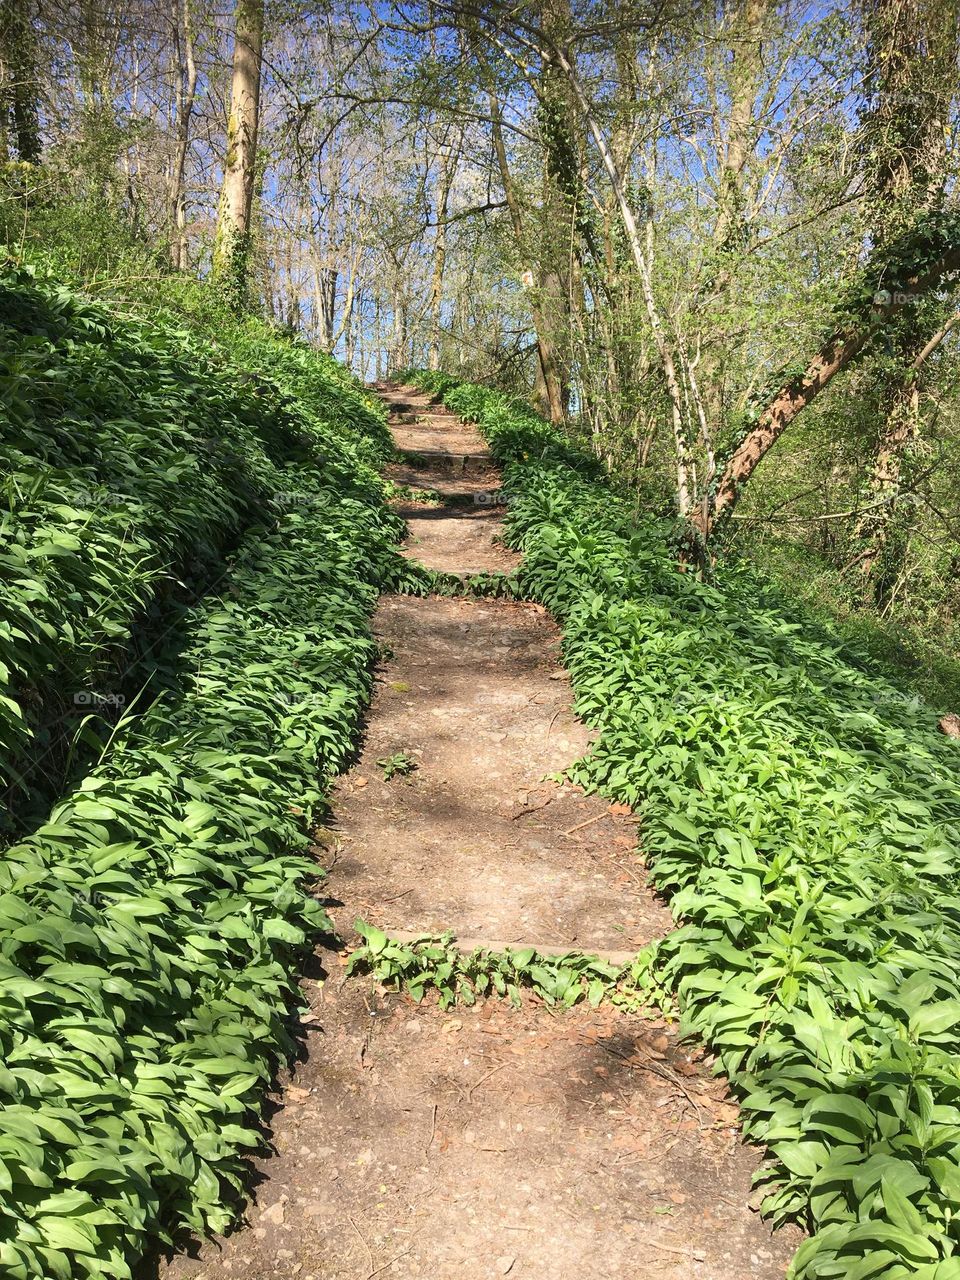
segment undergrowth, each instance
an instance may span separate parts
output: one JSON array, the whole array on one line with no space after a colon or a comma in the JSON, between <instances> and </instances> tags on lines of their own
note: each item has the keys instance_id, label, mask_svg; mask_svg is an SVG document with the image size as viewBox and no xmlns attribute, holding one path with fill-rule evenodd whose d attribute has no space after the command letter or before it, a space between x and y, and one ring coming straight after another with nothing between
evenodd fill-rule
<instances>
[{"instance_id":1,"label":"undergrowth","mask_svg":"<svg viewBox=\"0 0 960 1280\"><path fill-rule=\"evenodd\" d=\"M533 992L548 1005L568 1008L585 1001L595 1008L605 999L629 1009L656 1006L663 1012L670 1012L670 998L650 973L651 948L640 953L627 965L617 965L596 956L574 950L561 955L545 955L532 948L508 948L501 952L480 948L466 953L459 948L452 933L424 936L407 942L392 938L375 926L357 920L355 927L363 942L352 951L347 972L365 971L386 986L404 991L419 1003L429 991L436 993L440 1007L446 1009L459 1002L471 1006L481 997L503 997L519 1008L523 990Z\"/></svg>"},{"instance_id":2,"label":"undergrowth","mask_svg":"<svg viewBox=\"0 0 960 1280\"><path fill-rule=\"evenodd\" d=\"M38 522L23 524L16 490L10 542L35 576L5 581L4 606L16 620L8 634L13 689L40 688L75 649L91 664L107 642L121 645L138 602L130 595L119 607L71 539L57 540L58 523L89 531L100 559L122 580L120 555L140 539L158 570L187 543L214 539L249 499L254 511L216 583L179 621L177 676L152 703L122 717L100 759L30 835L5 850L0 869L0 1274L14 1278L126 1277L145 1250L182 1229L223 1230L237 1210L248 1151L262 1144L259 1118L264 1090L292 1044L288 1024L303 956L330 923L310 889L320 872L311 854L311 829L324 807L328 782L350 753L369 691L375 652L368 621L380 587L405 571L395 548L402 525L383 505L384 488L373 466L390 455L383 421L357 386L329 360L252 322L238 351L253 373L245 391L239 364L194 365L187 337L176 354L169 319L136 325L28 278L16 287L63 316L84 315L123 344L143 343L146 386L163 386L190 422L191 444L153 401L142 402L132 371L120 377L107 349L76 354L84 334L76 330L51 351L49 334L36 341L37 368L49 370L54 402L73 406L67 425L45 445L29 413L53 420L42 397L18 409L13 431L34 441ZM118 494L124 465L140 492L127 503L63 506L63 487L82 482ZM52 629L73 618L39 658L29 643L31 589ZM108 420L101 385L122 387L129 391ZM72 369L72 384L61 386L57 351ZM221 426L230 458L216 462ZM72 433L80 438L77 457L66 456ZM115 517L119 548L104 538ZM211 439L211 452L196 452L202 434ZM220 416L236 403L236 421Z\"/></svg>"},{"instance_id":3,"label":"undergrowth","mask_svg":"<svg viewBox=\"0 0 960 1280\"><path fill-rule=\"evenodd\" d=\"M508 540L525 554L518 585L560 620L579 715L601 733L593 750L569 775L586 788L636 807L655 886L668 893L681 927L658 945L652 971L677 996L685 1028L704 1038L740 1096L745 1134L767 1146L764 1210L776 1222L798 1217L812 1233L793 1260L793 1277L946 1280L960 1276L960 896L957 885L960 820L960 748L935 732L936 712L890 683L868 656L848 648L745 566L721 565L712 585L683 569L670 550L671 528L634 515L599 478L594 465L523 404L486 389L423 374L418 381L480 427L505 467Z\"/></svg>"},{"instance_id":4,"label":"undergrowth","mask_svg":"<svg viewBox=\"0 0 960 1280\"><path fill-rule=\"evenodd\" d=\"M847 647L863 653L909 696L917 697L946 712L960 707L960 660L955 655L960 634L932 635L933 624L924 620L924 626L904 624L892 618L881 618L873 608L863 607L850 586L839 579L835 564L817 557L811 549L783 539L768 537L751 549L751 559L762 563L763 572L780 582L784 590L801 601L805 609L834 632Z\"/></svg>"},{"instance_id":5,"label":"undergrowth","mask_svg":"<svg viewBox=\"0 0 960 1280\"><path fill-rule=\"evenodd\" d=\"M134 632L141 652L168 626L163 603L189 598L219 577L223 555L251 524L273 525L297 506L317 513L318 498L287 482L287 471L309 456L341 455L347 441L359 458L385 457L390 445L382 417L333 365L291 341L278 341L260 321L227 320L214 310L198 330L156 304L150 321L84 299L34 267L0 263L0 564L5 582L0 600L0 777L8 807L54 797L65 778L63 765L83 717L104 717L138 691L122 682L131 665ZM210 340L229 336L229 352Z\"/></svg>"}]
</instances>

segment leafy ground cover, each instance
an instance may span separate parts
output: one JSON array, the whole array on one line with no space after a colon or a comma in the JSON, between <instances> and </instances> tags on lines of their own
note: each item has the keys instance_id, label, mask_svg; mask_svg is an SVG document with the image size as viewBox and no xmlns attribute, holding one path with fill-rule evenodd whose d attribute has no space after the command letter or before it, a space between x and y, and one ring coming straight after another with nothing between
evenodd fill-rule
<instances>
[{"instance_id":1,"label":"leafy ground cover","mask_svg":"<svg viewBox=\"0 0 960 1280\"><path fill-rule=\"evenodd\" d=\"M170 312L144 320L84 299L38 269L0 265L0 463L3 504L0 520L0 779L16 793L40 794L45 776L57 781L76 713L92 714L117 702L118 656L125 658L132 631L163 596L177 595L185 574L194 585L215 581L224 552L250 523L273 521L303 497L284 481L284 468L316 451L342 453L343 432L367 431L372 450L388 448L386 432L378 416L334 369L291 342L278 342L259 321L238 322L211 315L200 329Z\"/></svg>"},{"instance_id":2,"label":"leafy ground cover","mask_svg":"<svg viewBox=\"0 0 960 1280\"><path fill-rule=\"evenodd\" d=\"M626 965L580 951L546 955L531 947L494 951L482 947L466 953L457 946L454 934L424 935L411 941L398 940L360 919L354 927L362 940L351 952L347 972L370 972L379 983L407 992L418 1004L430 990L436 992L440 1008L448 1008L457 1002L472 1006L482 997L503 997L519 1008L523 989L533 992L548 1005L569 1008L583 1001L596 1008L605 998L631 1010L653 1002L655 985L650 972L651 953L647 948ZM672 1012L665 992L661 992L663 1012Z\"/></svg>"},{"instance_id":3,"label":"leafy ground cover","mask_svg":"<svg viewBox=\"0 0 960 1280\"><path fill-rule=\"evenodd\" d=\"M216 585L182 620L180 679L142 713L122 720L101 760L33 833L5 850L0 870L0 1269L7 1277L125 1277L146 1248L179 1228L222 1229L235 1211L245 1152L262 1141L257 1121L264 1088L291 1045L289 1020L301 958L329 921L309 887L319 874L309 836L330 779L351 749L370 685L374 646L367 622L380 587L397 574L400 522L386 510L374 465L390 453L382 421L350 379L329 361L260 327L251 328L243 355L254 369L264 447L235 431L253 462L236 470L238 484L275 482L269 521L250 525ZM198 400L196 429L217 433L219 402ZM135 419L114 422L123 454L135 429ZM208 510L237 508L210 488ZM89 390L74 382L71 396L96 395L96 357ZM75 484L85 465L55 467ZM166 371L175 385L187 366L178 359ZM159 489L153 526L145 518L136 529L159 528Z\"/></svg>"},{"instance_id":4,"label":"leafy ground cover","mask_svg":"<svg viewBox=\"0 0 960 1280\"><path fill-rule=\"evenodd\" d=\"M505 467L509 538L525 554L518 585L559 618L580 715L601 733L595 749L571 771L575 781L637 808L656 886L668 893L681 927L657 947L653 973L677 995L686 1027L705 1038L740 1094L745 1133L768 1148L764 1208L776 1221L798 1216L812 1232L793 1262L794 1276L939 1280L960 1276L960 998L960 897L957 892L960 762L957 745L935 733L935 710L904 695L858 652L847 649L744 566L722 566L713 585L685 571L670 550L670 528L636 515L605 484L591 462L524 406L497 393L422 374L417 381L481 427Z\"/></svg>"}]
</instances>

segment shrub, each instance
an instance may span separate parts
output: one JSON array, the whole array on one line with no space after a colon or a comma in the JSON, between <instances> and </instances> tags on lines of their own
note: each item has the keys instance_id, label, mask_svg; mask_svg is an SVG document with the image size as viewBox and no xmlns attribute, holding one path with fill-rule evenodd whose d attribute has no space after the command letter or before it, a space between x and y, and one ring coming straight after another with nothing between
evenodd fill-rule
<instances>
[{"instance_id":1,"label":"shrub","mask_svg":"<svg viewBox=\"0 0 960 1280\"><path fill-rule=\"evenodd\" d=\"M138 717L124 717L102 759L34 832L5 851L0 869L0 1272L13 1278L126 1277L145 1249L185 1227L200 1231L224 1229L236 1209L246 1152L262 1143L258 1115L265 1087L293 1044L290 1019L302 957L330 923L310 888L321 872L311 856L311 830L323 807L327 784L351 749L370 686L374 646L368 622L381 582L397 572L399 521L383 506L383 486L371 465L389 449L383 423L351 379L326 359L251 325L239 355L256 374L256 390L242 393L264 399L255 422L276 418L260 452L252 429L239 438L258 466L235 474L280 486L287 499L272 505L269 522L250 524L215 588L186 613L178 637L181 677ZM217 436L215 409L233 394L222 390L222 400L198 401L196 429ZM176 385L187 365L159 354L155 365ZM136 429L136 419L123 419L121 441ZM220 376L238 379L238 367L223 367Z\"/></svg>"},{"instance_id":2,"label":"shrub","mask_svg":"<svg viewBox=\"0 0 960 1280\"><path fill-rule=\"evenodd\" d=\"M184 575L195 588L216 577L225 550L253 523L271 524L297 500L284 468L308 456L342 462L341 483L358 484L355 464L387 456L391 446L381 417L333 362L292 341L282 341L258 321L228 322L215 310L199 332L168 309L145 321L88 301L30 268L0 268L0 465L4 470L0 549L5 584L0 601L0 779L36 794L40 775L49 773L56 784L71 730L74 701L114 687L134 629L166 597L181 594ZM220 344L210 350L214 328Z\"/></svg>"}]
</instances>

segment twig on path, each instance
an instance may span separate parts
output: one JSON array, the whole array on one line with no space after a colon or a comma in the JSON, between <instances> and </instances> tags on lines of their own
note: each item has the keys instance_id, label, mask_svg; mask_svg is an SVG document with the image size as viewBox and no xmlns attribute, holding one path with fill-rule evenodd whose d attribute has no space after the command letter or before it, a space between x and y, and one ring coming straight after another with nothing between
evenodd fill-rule
<instances>
[{"instance_id":1,"label":"twig on path","mask_svg":"<svg viewBox=\"0 0 960 1280\"><path fill-rule=\"evenodd\" d=\"M598 821L607 816L611 816L607 810L606 810L564 831L561 835L568 837L580 830Z\"/></svg>"},{"instance_id":2,"label":"twig on path","mask_svg":"<svg viewBox=\"0 0 960 1280\"><path fill-rule=\"evenodd\" d=\"M438 1104L434 1103L432 1106L431 1119L431 1127L430 1136L425 1148L425 1154L429 1154L431 1148L435 1137L437 1116L438 1112Z\"/></svg>"},{"instance_id":3,"label":"twig on path","mask_svg":"<svg viewBox=\"0 0 960 1280\"><path fill-rule=\"evenodd\" d=\"M369 1269L373 1264L373 1254L365 1238L360 1231L352 1217L348 1215L348 1220L354 1231L360 1240L367 1255L367 1265Z\"/></svg>"},{"instance_id":4,"label":"twig on path","mask_svg":"<svg viewBox=\"0 0 960 1280\"><path fill-rule=\"evenodd\" d=\"M631 1066L646 1071L672 1084L690 1104L697 1116L699 1128L703 1128L701 1119L702 1113L700 1106L674 1073L653 1063L638 1061L635 1056L625 1054L603 1041L596 1041L604 1050L626 1062Z\"/></svg>"},{"instance_id":5,"label":"twig on path","mask_svg":"<svg viewBox=\"0 0 960 1280\"><path fill-rule=\"evenodd\" d=\"M624 865L617 859L615 855L602 853L601 851L597 851L603 857L610 861L616 869L628 875L638 886L643 887L643 881L632 869Z\"/></svg>"},{"instance_id":6,"label":"twig on path","mask_svg":"<svg viewBox=\"0 0 960 1280\"><path fill-rule=\"evenodd\" d=\"M563 715L566 708L562 706L554 715L546 732L544 742L548 741L553 728L558 718Z\"/></svg>"},{"instance_id":7,"label":"twig on path","mask_svg":"<svg viewBox=\"0 0 960 1280\"><path fill-rule=\"evenodd\" d=\"M393 896L381 899L381 902L388 903L396 901L408 895L414 891L412 887Z\"/></svg>"},{"instance_id":8,"label":"twig on path","mask_svg":"<svg viewBox=\"0 0 960 1280\"><path fill-rule=\"evenodd\" d=\"M701 1251L697 1250L695 1251L684 1248L675 1247L658 1240L653 1240L645 1237L641 1243L669 1253L693 1259L699 1261L703 1259L697 1256Z\"/></svg>"},{"instance_id":9,"label":"twig on path","mask_svg":"<svg viewBox=\"0 0 960 1280\"><path fill-rule=\"evenodd\" d=\"M472 1102L472 1097L474 1090L484 1083L505 1066L507 1065L504 1061L495 1066L471 1085L467 1091L466 1100L468 1104Z\"/></svg>"},{"instance_id":10,"label":"twig on path","mask_svg":"<svg viewBox=\"0 0 960 1280\"><path fill-rule=\"evenodd\" d=\"M406 1249L397 1254L387 1262L376 1268L368 1273L364 1280L373 1280L377 1276L403 1257L412 1252L413 1246L408 1246Z\"/></svg>"}]
</instances>

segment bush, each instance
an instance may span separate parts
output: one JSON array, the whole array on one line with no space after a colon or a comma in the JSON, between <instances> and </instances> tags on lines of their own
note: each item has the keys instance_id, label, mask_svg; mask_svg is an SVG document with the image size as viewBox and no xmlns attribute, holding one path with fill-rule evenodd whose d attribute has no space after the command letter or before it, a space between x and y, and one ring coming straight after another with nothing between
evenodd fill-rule
<instances>
[{"instance_id":1,"label":"bush","mask_svg":"<svg viewBox=\"0 0 960 1280\"><path fill-rule=\"evenodd\" d=\"M326 359L251 325L239 355L256 374L256 388L236 395L262 398L263 448L251 428L241 439L257 469L235 471L239 479L282 484L283 502L273 502L269 525L251 524L215 590L187 612L178 638L184 675L138 718L124 717L102 759L31 835L4 851L0 877L0 1272L13 1278L124 1277L146 1249L179 1229L223 1230L236 1210L246 1152L263 1143L257 1120L265 1087L292 1045L289 1017L302 958L330 922L309 888L321 872L311 856L311 834L330 780L350 752L370 686L374 647L368 620L381 583L397 573L399 522L383 505L383 486L371 465L389 449L384 424L349 377ZM223 365L220 399L197 401L196 431L218 434L217 406L231 401L222 379L240 379L239 367ZM157 378L178 387L187 364L154 352ZM151 506L136 528L163 528L160 513ZM138 428L136 418L122 419L121 442ZM79 399L96 391L78 380L70 394ZM232 511L235 495L227 490L220 500Z\"/></svg>"},{"instance_id":2,"label":"bush","mask_svg":"<svg viewBox=\"0 0 960 1280\"><path fill-rule=\"evenodd\" d=\"M280 341L259 321L231 322L215 310L199 332L168 309L147 322L89 302L36 271L9 266L0 270L0 390L5 410L0 427L0 464L4 470L0 555L6 585L0 601L0 777L25 792L38 790L38 771L59 779L58 765L67 749L76 699L85 704L116 686L132 632L152 603L179 593L182 576L199 586L216 576L224 552L248 525L275 522L294 500L284 469L307 456L344 460L342 482L353 484L354 463L386 457L391 445L381 418L331 361L291 341ZM211 352L212 329L221 343Z\"/></svg>"}]
</instances>

